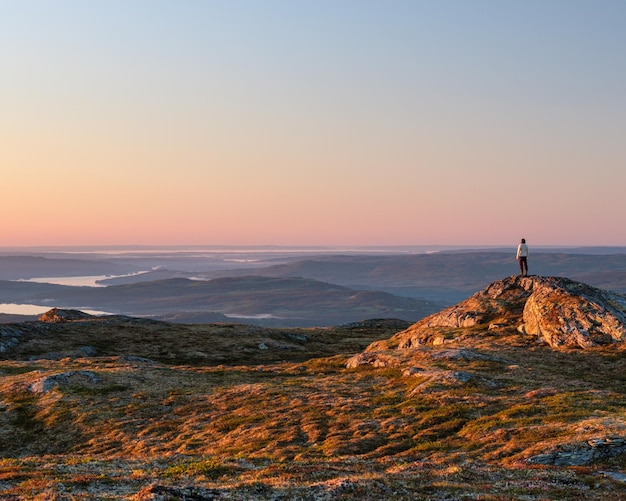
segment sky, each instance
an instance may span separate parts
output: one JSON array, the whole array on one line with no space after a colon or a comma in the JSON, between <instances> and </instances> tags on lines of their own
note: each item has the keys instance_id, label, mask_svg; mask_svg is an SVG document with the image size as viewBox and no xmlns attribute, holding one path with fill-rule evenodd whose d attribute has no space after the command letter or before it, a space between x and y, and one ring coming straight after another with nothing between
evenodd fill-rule
<instances>
[{"instance_id":1,"label":"sky","mask_svg":"<svg viewBox=\"0 0 626 501\"><path fill-rule=\"evenodd\" d=\"M524 236L530 245L626 245L626 63L626 3L622 0L183 0L0 0L0 92L1 246L64 245L515 245Z\"/></svg>"}]
</instances>

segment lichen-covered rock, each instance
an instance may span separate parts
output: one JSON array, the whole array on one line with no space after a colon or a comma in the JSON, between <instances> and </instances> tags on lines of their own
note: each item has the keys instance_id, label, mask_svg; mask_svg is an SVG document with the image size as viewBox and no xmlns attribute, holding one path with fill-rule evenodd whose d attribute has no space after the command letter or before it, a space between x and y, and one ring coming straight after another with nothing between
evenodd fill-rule
<instances>
[{"instance_id":1,"label":"lichen-covered rock","mask_svg":"<svg viewBox=\"0 0 626 501\"><path fill-rule=\"evenodd\" d=\"M523 312L523 324L526 333L539 336L552 346L577 346L587 348L626 340L626 299L622 296L561 278L559 282L550 281L539 282L526 302Z\"/></svg>"},{"instance_id":2,"label":"lichen-covered rock","mask_svg":"<svg viewBox=\"0 0 626 501\"><path fill-rule=\"evenodd\" d=\"M451 329L464 328L485 325L486 329L491 325L496 325L503 323L502 319L514 315L521 315L525 302L532 293L535 277L511 277L492 283L485 289L476 293L464 301L423 319L397 335L399 339L399 349L407 348L431 343L436 339L441 337L441 329Z\"/></svg>"},{"instance_id":3,"label":"lichen-covered rock","mask_svg":"<svg viewBox=\"0 0 626 501\"><path fill-rule=\"evenodd\" d=\"M441 346L458 341L463 336L476 330L480 332L517 329L522 334L533 336L553 347L588 348L614 343L626 342L626 297L561 277L513 276L494 282L464 301L423 319L395 335L391 339L371 344L362 355L358 355L349 360L348 365L352 367L364 364L375 365L381 363L373 352L381 353L391 348L406 350L427 346Z\"/></svg>"},{"instance_id":4,"label":"lichen-covered rock","mask_svg":"<svg viewBox=\"0 0 626 501\"><path fill-rule=\"evenodd\" d=\"M510 277L496 282L462 302L443 311L426 318L398 334L400 349L433 342L441 334L437 327L460 328L484 325L487 330L502 317L519 318L520 331L530 335L536 335L553 347L579 347L586 348L616 342L626 341L626 297L560 277L534 277Z\"/></svg>"},{"instance_id":5,"label":"lichen-covered rock","mask_svg":"<svg viewBox=\"0 0 626 501\"><path fill-rule=\"evenodd\" d=\"M95 373L91 371L71 371L39 378L28 386L28 390L32 392L32 393L43 394L47 393L56 387L60 387L74 385L84 386L95 385L101 381L100 377Z\"/></svg>"},{"instance_id":6,"label":"lichen-covered rock","mask_svg":"<svg viewBox=\"0 0 626 501\"><path fill-rule=\"evenodd\" d=\"M575 445L568 447L559 447L554 450L528 458L526 463L560 466L581 466L591 464L595 462L623 455L626 451L626 439L619 437L607 437L603 438L590 440L587 443Z\"/></svg>"},{"instance_id":7,"label":"lichen-covered rock","mask_svg":"<svg viewBox=\"0 0 626 501\"><path fill-rule=\"evenodd\" d=\"M377 368L392 367L398 366L400 363L397 358L390 356L386 356L384 352L376 352L372 351L368 352L366 351L350 358L346 363L346 368L355 368L364 365L370 365Z\"/></svg>"}]
</instances>

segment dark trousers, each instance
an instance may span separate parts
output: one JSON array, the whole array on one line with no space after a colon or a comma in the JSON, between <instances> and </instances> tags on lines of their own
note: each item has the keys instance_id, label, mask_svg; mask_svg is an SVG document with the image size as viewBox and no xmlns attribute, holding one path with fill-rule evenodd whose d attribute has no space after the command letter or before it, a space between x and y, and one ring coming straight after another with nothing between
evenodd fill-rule
<instances>
[{"instance_id":1,"label":"dark trousers","mask_svg":"<svg viewBox=\"0 0 626 501\"><path fill-rule=\"evenodd\" d=\"M523 275L527 275L528 273L527 257L526 256L522 256L517 259L519 260L520 272Z\"/></svg>"}]
</instances>

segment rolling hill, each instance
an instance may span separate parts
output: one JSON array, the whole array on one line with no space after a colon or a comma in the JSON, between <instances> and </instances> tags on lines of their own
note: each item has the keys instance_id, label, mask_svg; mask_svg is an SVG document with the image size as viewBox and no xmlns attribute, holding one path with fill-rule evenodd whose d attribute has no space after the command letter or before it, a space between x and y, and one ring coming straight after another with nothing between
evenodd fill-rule
<instances>
[{"instance_id":1,"label":"rolling hill","mask_svg":"<svg viewBox=\"0 0 626 501\"><path fill-rule=\"evenodd\" d=\"M383 317L414 321L435 311L441 307L440 303L396 296L380 291L358 290L310 279L244 276L222 278L205 281L179 278L104 287L77 287L21 282L2 282L0 289L0 298L5 302L18 302L103 311L120 314L175 319L181 323L218 313L234 319L247 319L259 324L279 326L327 326L357 321L368 318Z\"/></svg>"},{"instance_id":2,"label":"rolling hill","mask_svg":"<svg viewBox=\"0 0 626 501\"><path fill-rule=\"evenodd\" d=\"M537 501L551 499L621 500L626 494L626 415L624 314L626 298L560 277L510 277L494 282L463 301L412 324L380 319L336 327L297 329L269 329L239 324L179 325L127 317L94 317L73 311L52 310L38 321L0 326L0 499L160 500L350 500L354 499L433 500L468 499Z\"/></svg>"},{"instance_id":3,"label":"rolling hill","mask_svg":"<svg viewBox=\"0 0 626 501\"><path fill-rule=\"evenodd\" d=\"M488 251L441 252L429 254L387 255L325 255L293 260L272 266L256 267L252 270L236 269L196 273L163 269L127 277L104 279L100 282L107 285L124 284L175 277L198 278L236 277L251 274L276 278L299 277L312 279L358 289L380 290L396 295L452 304L483 288L492 281L517 273L518 269L514 256L514 250L509 252L492 250ZM579 252L532 252L530 259L531 273L546 276L565 276L599 287L620 292L626 292L626 253L585 253L582 248Z\"/></svg>"}]
</instances>

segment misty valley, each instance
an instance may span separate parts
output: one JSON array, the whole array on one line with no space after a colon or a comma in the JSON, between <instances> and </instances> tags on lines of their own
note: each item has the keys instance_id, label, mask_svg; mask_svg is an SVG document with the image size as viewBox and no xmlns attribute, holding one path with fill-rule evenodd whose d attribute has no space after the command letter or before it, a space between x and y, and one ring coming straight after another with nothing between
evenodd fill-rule
<instances>
[{"instance_id":1,"label":"misty valley","mask_svg":"<svg viewBox=\"0 0 626 501\"><path fill-rule=\"evenodd\" d=\"M392 318L413 322L465 298L490 282L517 273L516 265L510 249L414 248L363 248L359 249L287 248L164 249L70 249L0 253L0 312L6 321L36 316L54 307L76 309L93 314L129 315L181 323L237 322L279 327L331 326L374 318ZM626 292L626 250L622 248L581 248L577 249L536 249L531 258L531 274L565 276L616 292Z\"/></svg>"}]
</instances>

